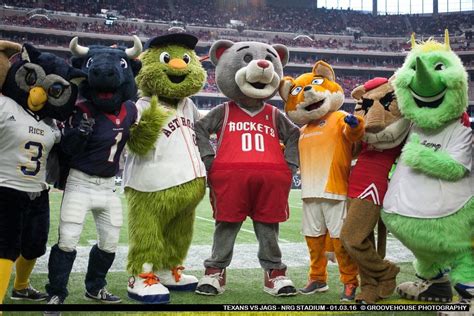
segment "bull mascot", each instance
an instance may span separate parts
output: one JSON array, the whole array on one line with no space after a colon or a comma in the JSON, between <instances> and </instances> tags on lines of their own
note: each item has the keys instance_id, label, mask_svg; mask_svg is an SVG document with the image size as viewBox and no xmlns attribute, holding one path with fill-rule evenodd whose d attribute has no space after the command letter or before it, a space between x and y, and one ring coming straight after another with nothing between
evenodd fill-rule
<instances>
[{"instance_id":1,"label":"bull mascot","mask_svg":"<svg viewBox=\"0 0 474 316\"><path fill-rule=\"evenodd\" d=\"M134 78L141 68L141 62L136 59L142 50L142 45L138 37L134 35L132 48L117 46L110 47L98 45L87 47L79 46L77 37L71 40L72 65L88 74L88 79L79 86L81 99L77 100L75 112L65 125L62 149L69 157L69 170L60 211L59 236L58 243L52 247L49 259L48 272L49 283L45 286L48 293L48 304L62 304L68 295L67 285L72 266L76 256L76 249L83 226L86 213L92 211L96 225L98 241L90 251L87 273L85 279L85 298L106 303L120 303L121 299L106 290L106 275L114 260L119 238L119 233L123 222L121 199L115 192L115 184L114 177L119 169L119 159L130 134L130 130L137 118L137 108L132 100L136 98L137 90Z\"/></svg>"}]
</instances>

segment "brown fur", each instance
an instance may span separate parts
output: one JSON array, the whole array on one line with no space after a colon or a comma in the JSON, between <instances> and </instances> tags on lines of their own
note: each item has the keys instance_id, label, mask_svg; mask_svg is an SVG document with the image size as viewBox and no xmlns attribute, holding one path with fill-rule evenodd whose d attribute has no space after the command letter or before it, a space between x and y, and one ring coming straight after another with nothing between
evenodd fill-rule
<instances>
[{"instance_id":1,"label":"brown fur","mask_svg":"<svg viewBox=\"0 0 474 316\"><path fill-rule=\"evenodd\" d=\"M21 50L21 45L13 42L2 40L0 40L0 92L10 66L9 58L15 54L20 52Z\"/></svg>"}]
</instances>

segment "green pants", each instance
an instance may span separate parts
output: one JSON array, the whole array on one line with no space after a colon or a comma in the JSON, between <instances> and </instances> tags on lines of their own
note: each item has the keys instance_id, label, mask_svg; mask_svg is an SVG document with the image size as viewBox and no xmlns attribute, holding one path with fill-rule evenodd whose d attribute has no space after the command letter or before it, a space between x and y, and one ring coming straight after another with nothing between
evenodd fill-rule
<instances>
[{"instance_id":1,"label":"green pants","mask_svg":"<svg viewBox=\"0 0 474 316\"><path fill-rule=\"evenodd\" d=\"M142 264L151 262L154 271L171 269L183 263L186 256L192 239L195 214L195 209L204 196L205 192L205 178L198 178L181 185L157 192L141 192L127 187L125 191L128 202L129 240L129 248L127 269L131 274L136 275L142 272Z\"/></svg>"},{"instance_id":2,"label":"green pants","mask_svg":"<svg viewBox=\"0 0 474 316\"><path fill-rule=\"evenodd\" d=\"M454 283L466 283L474 281L474 254L472 242L473 238L474 220L474 198L471 198L460 210L453 214L442 218L428 219L413 218L390 213L382 212L382 218L389 231L407 247L416 257L414 264L415 269L418 275L427 279L433 278L441 272L449 269L451 278Z\"/></svg>"}]
</instances>

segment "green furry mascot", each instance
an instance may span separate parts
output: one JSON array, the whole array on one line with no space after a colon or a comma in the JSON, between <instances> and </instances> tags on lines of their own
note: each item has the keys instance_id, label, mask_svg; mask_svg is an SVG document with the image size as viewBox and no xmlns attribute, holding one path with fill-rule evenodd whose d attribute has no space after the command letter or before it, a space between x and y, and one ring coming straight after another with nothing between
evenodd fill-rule
<instances>
[{"instance_id":1,"label":"green furry mascot","mask_svg":"<svg viewBox=\"0 0 474 316\"><path fill-rule=\"evenodd\" d=\"M414 253L416 260L414 264L420 282L407 282L399 285L397 291L403 298L425 301L450 302L453 295L448 273L463 302L469 304L474 294L474 257L472 245L474 222L474 180L472 166L472 130L461 123L461 117L468 104L467 84L467 74L458 56L449 47L449 36L446 30L444 45L431 39L418 45L412 35L412 49L402 67L397 71L394 85L401 112L413 122L408 141L402 151L401 159L394 174L384 201L383 219L388 229L407 247Z\"/></svg>"},{"instance_id":2,"label":"green furry mascot","mask_svg":"<svg viewBox=\"0 0 474 316\"><path fill-rule=\"evenodd\" d=\"M201 89L206 79L206 73L194 51L198 39L190 34L178 33L152 38L145 44L145 52L140 56L143 66L136 79L143 97L138 100L139 122L132 131L128 144L129 150L124 172L125 192L128 200L129 218L129 240L128 271L133 275L129 280L127 296L141 302L158 304L168 303L170 299L169 290L195 291L198 280L193 276L183 274L181 265L186 257L192 238L196 206L203 198L205 191L205 167L201 160L194 131L194 122L199 119L199 112L189 97Z\"/></svg>"}]
</instances>

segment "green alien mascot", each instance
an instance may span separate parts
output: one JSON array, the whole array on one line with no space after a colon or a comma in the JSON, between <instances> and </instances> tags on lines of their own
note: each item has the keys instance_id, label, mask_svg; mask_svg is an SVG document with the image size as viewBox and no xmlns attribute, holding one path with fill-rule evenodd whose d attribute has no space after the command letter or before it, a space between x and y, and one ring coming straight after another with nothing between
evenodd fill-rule
<instances>
[{"instance_id":1,"label":"green alien mascot","mask_svg":"<svg viewBox=\"0 0 474 316\"><path fill-rule=\"evenodd\" d=\"M145 50L140 57L143 66L136 80L142 96L137 102L139 117L137 125L132 129L128 145L129 151L124 170L124 183L129 212L129 239L128 270L133 276L128 279L128 297L144 303L162 304L170 301L169 290L194 291L198 281L196 277L182 273L182 264L187 254L192 239L195 210L205 193L205 167L201 160L194 131L194 124L199 118L199 112L189 96L198 92L205 85L206 73L194 51L198 39L193 35L182 33L174 33L152 38L145 45Z\"/></svg>"},{"instance_id":2,"label":"green alien mascot","mask_svg":"<svg viewBox=\"0 0 474 316\"><path fill-rule=\"evenodd\" d=\"M459 58L451 49L449 43L449 35L446 30L444 44L430 39L418 45L412 35L412 49L401 68L397 71L394 86L401 112L413 123L410 132L408 140L403 149L400 161L394 173L384 200L382 217L387 227L415 256L414 266L420 282L406 282L399 285L396 291L404 298L422 301L449 302L453 297L449 276L463 303L470 304L474 293L474 256L472 245L474 222L474 180L472 166L472 133L470 128L462 124L462 117L468 103L467 82L467 74Z\"/></svg>"}]
</instances>

